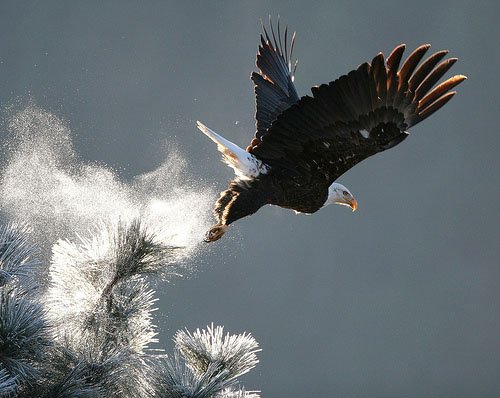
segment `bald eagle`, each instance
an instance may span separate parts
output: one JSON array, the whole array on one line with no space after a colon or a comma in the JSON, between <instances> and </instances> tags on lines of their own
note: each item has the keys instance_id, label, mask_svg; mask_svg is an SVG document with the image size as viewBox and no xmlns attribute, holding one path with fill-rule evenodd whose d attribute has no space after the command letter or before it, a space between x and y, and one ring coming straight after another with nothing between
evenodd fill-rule
<instances>
[{"instance_id":1,"label":"bald eagle","mask_svg":"<svg viewBox=\"0 0 500 398\"><path fill-rule=\"evenodd\" d=\"M267 203L303 213L313 213L330 203L348 206L354 211L358 205L350 191L335 181L345 172L366 158L395 146L408 137L408 130L435 112L448 102L456 92L450 90L467 78L462 75L456 75L437 85L435 85L458 59L453 57L443 61L448 50L438 51L419 64L431 45L425 43L413 51L400 66L405 44L397 45L386 59L382 53L377 54L370 63L364 62L356 69L329 83L313 87L311 96L299 97L293 83L297 62L292 62L295 33L288 44L288 28L282 33L278 22L276 33L270 20L270 30L263 27L256 62L259 71L251 74L256 97L256 133L249 146L244 150L199 122L196 126L216 143L225 163L234 169L236 176L217 200L214 211L217 222L206 234L206 242L219 240L232 222L254 213Z\"/></svg>"}]
</instances>

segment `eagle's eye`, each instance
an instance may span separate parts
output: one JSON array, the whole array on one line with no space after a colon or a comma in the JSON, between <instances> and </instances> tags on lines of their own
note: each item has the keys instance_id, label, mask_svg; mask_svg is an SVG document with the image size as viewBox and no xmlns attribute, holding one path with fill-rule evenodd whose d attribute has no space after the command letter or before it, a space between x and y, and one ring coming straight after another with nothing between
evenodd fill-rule
<instances>
[{"instance_id":1,"label":"eagle's eye","mask_svg":"<svg viewBox=\"0 0 500 398\"><path fill-rule=\"evenodd\" d=\"M348 196L350 194L345 190L344 189L343 194L344 196Z\"/></svg>"}]
</instances>

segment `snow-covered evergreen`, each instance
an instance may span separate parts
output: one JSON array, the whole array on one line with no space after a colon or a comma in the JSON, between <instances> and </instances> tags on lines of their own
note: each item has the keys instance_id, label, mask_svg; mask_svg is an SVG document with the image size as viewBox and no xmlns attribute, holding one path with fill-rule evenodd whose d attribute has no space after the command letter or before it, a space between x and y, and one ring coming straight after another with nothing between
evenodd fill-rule
<instances>
[{"instance_id":1,"label":"snow-covered evergreen","mask_svg":"<svg viewBox=\"0 0 500 398\"><path fill-rule=\"evenodd\" d=\"M156 301L150 278L164 278L177 271L179 259L177 247L167 245L158 239L139 219L99 227L90 237L82 237L76 242L61 240L54 245L49 270L48 288L42 292L35 281L46 268L39 260L37 248L30 243L30 230L26 226L10 224L0 227L0 397L66 397L76 397L233 398L258 398L258 392L244 390L237 378L257 365L258 344L248 332L238 335L223 334L223 327L210 325L206 329L190 332L186 330L178 331L174 337L175 349L171 356L150 346L157 341L153 314Z\"/></svg>"}]
</instances>

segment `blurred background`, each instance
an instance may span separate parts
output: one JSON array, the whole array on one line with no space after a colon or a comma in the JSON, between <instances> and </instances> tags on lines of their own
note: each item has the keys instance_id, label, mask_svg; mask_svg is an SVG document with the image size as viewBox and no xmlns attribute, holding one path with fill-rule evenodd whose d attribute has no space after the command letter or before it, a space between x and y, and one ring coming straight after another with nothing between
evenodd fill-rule
<instances>
[{"instance_id":1,"label":"blurred background","mask_svg":"<svg viewBox=\"0 0 500 398\"><path fill-rule=\"evenodd\" d=\"M172 349L171 336L180 328L194 329L215 322L231 332L250 331L261 344L260 365L244 378L247 389L261 389L263 397L337 396L346 397L500 397L500 184L499 177L500 36L499 3L494 1L292 1L145 1L1 1L0 6L0 101L3 111L32 103L64 120L71 130L75 151L86 161L109 165L124 182L157 168L166 157L165 142L177 146L187 161L186 172L203 186L212 188L214 202L233 174L220 161L214 145L194 128L197 119L245 148L254 133L254 98L251 80L261 25L271 13L297 32L295 55L299 60L295 82L299 94L308 94L310 86L331 81L382 51L387 55L397 43L406 43L409 50L429 41L434 51L445 48L460 59L450 72L465 74L470 78L458 88L459 94L439 112L412 130L412 136L398 147L361 163L339 179L357 198L360 208L354 213L340 206L331 206L310 217L269 206L235 224L220 242L201 247L187 264L186 276L156 286L160 298L156 320L160 331L160 348ZM6 127L0 131L0 139L6 140Z\"/></svg>"}]
</instances>

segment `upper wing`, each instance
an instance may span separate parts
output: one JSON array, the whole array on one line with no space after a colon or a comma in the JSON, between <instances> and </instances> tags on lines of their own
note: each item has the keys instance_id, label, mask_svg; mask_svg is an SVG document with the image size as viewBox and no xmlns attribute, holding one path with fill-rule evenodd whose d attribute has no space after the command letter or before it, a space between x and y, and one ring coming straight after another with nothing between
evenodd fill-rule
<instances>
[{"instance_id":1,"label":"upper wing","mask_svg":"<svg viewBox=\"0 0 500 398\"><path fill-rule=\"evenodd\" d=\"M366 158L400 143L407 136L406 129L425 119L444 105L456 93L449 91L467 77L459 74L432 88L457 59L453 58L440 62L448 51L439 51L429 57L417 68L418 64L430 46L425 44L417 48L399 68L405 45L400 45L395 48L387 59L380 53L369 63L364 63L355 70L330 83L312 88L313 97L306 96L279 115L265 134L248 150L263 161L281 161L302 174L307 173L330 183L356 164Z\"/></svg>"},{"instance_id":2,"label":"upper wing","mask_svg":"<svg viewBox=\"0 0 500 398\"><path fill-rule=\"evenodd\" d=\"M295 34L293 34L290 44L290 49L287 48L288 34L287 26L285 29L282 42L282 37L280 29L279 19L278 18L277 33L276 37L271 20L270 21L271 37L264 26L261 36L261 42L257 56L256 64L259 69L260 73L253 72L251 78L255 85L256 103L256 137L259 138L265 133L277 116L290 106L299 100L293 81L296 64L292 65L291 61L293 50Z\"/></svg>"}]
</instances>

